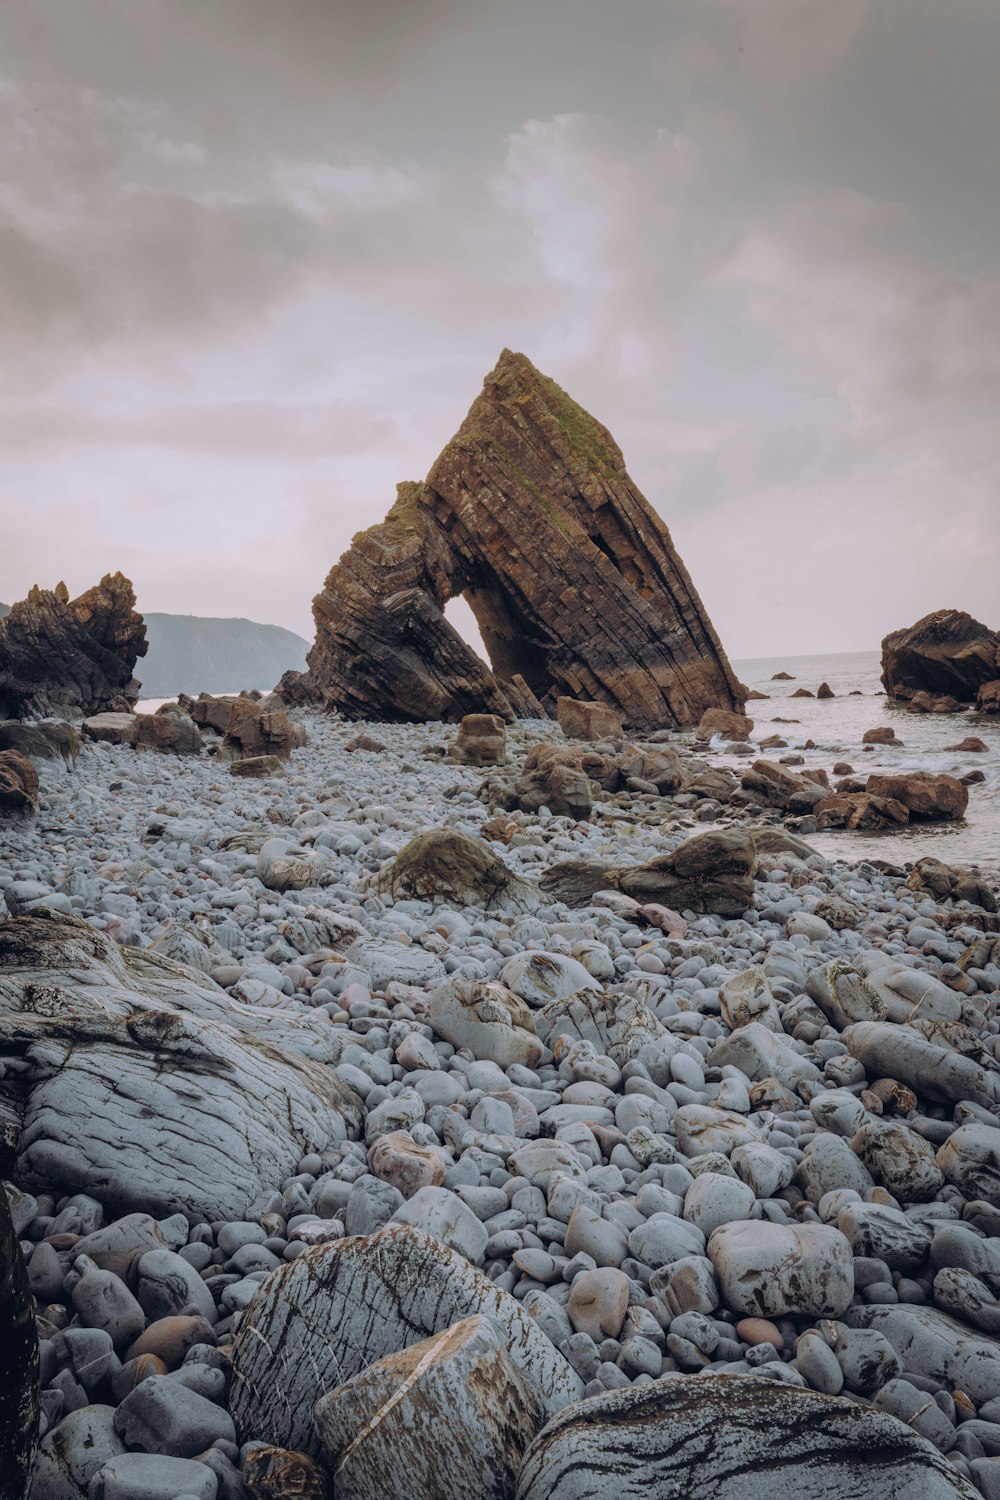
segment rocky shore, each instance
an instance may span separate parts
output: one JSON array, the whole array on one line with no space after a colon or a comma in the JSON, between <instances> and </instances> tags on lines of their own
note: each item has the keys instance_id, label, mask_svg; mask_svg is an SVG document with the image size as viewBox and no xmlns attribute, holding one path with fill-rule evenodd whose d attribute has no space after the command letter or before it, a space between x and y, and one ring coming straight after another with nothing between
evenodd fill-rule
<instances>
[{"instance_id":1,"label":"rocky shore","mask_svg":"<svg viewBox=\"0 0 1000 1500\"><path fill-rule=\"evenodd\" d=\"M901 1496L1000 1498L1000 924L990 880L925 861L912 871L825 859L782 824L790 805L808 817L832 788L757 767L744 787L687 734L570 742L552 722L362 725L296 709L290 739L246 742L258 774L234 776L222 753L165 754L107 740L38 760L37 819L0 825L0 1127L9 1205L37 1314L41 1441L32 1467L31 1500L148 1500L299 1496L394 1500L603 1500L612 1496L855 1498L885 1474ZM12 1496L31 1411L4 1411L3 1460ZM881 789L911 816L951 788ZM34 1346L27 1338L10 1355L29 1394ZM16 1279L1 1288L9 1310L25 1307ZM608 733L583 717L567 733Z\"/></svg>"}]
</instances>

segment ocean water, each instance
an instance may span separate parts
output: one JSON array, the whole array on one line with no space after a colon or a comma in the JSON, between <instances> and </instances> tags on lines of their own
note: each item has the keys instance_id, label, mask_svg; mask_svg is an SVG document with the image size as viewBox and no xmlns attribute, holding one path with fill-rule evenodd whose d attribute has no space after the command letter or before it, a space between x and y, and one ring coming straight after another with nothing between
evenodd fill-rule
<instances>
[{"instance_id":1,"label":"ocean water","mask_svg":"<svg viewBox=\"0 0 1000 1500\"><path fill-rule=\"evenodd\" d=\"M914 714L885 697L881 684L879 652L866 652L732 661L736 674L747 687L769 694L768 700L747 703L747 712L754 720L753 741L780 732L789 749L761 752L771 760L795 750L804 755L804 769L823 768L829 773L835 760L848 761L860 779L872 773L923 770L960 776L976 768L984 772L985 783L970 786L967 816L961 821L911 825L898 831L863 833L839 830L808 835L808 841L829 857L847 859L878 858L902 865L927 855L958 865L974 864L993 875L1000 875L1000 718L970 712L951 715ZM861 743L864 730L881 725L893 727L902 748L879 745L863 752ZM815 692L823 680L834 690L834 699L792 698L792 693L802 686ZM988 744L987 752L953 752L945 748L973 735ZM744 758L719 755L716 760L738 767L747 763ZM784 669L796 679L788 682L771 681L773 674ZM775 718L795 719L796 723L774 723ZM813 751L802 748L809 739L816 743Z\"/></svg>"}]
</instances>

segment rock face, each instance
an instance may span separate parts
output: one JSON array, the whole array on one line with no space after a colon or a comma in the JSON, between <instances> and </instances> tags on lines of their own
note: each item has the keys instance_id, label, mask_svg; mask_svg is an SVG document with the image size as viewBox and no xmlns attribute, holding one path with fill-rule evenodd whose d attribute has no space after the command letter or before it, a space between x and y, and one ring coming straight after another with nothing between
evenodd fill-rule
<instances>
[{"instance_id":1,"label":"rock face","mask_svg":"<svg viewBox=\"0 0 1000 1500\"><path fill-rule=\"evenodd\" d=\"M504 351L459 431L432 468L425 483L404 483L386 521L357 536L313 603L318 636L309 657L309 681L325 702L351 717L394 720L457 719L469 711L496 713L507 720L531 711L534 697L551 709L558 695L604 703L637 729L696 724L708 707L740 708L743 694L665 526L633 484L611 435L522 355ZM482 662L445 619L443 606L456 595L465 596L477 619L493 670Z\"/></svg>"},{"instance_id":2,"label":"rock face","mask_svg":"<svg viewBox=\"0 0 1000 1500\"><path fill-rule=\"evenodd\" d=\"M140 685L132 676L137 660L147 649L144 620L136 611L133 585L120 573L105 576L98 585L71 601L63 583L52 592L35 587L0 622L0 718L25 718L51 715L78 718L111 709L127 708L137 699Z\"/></svg>"},{"instance_id":3,"label":"rock face","mask_svg":"<svg viewBox=\"0 0 1000 1500\"><path fill-rule=\"evenodd\" d=\"M0 1325L5 1330L0 1345L0 1495L23 1495L34 1454L38 1427L39 1393L39 1354L32 1296L6 1192L0 1183Z\"/></svg>"},{"instance_id":4,"label":"rock face","mask_svg":"<svg viewBox=\"0 0 1000 1500\"><path fill-rule=\"evenodd\" d=\"M201 974L139 949L121 948L80 920L41 909L0 925L0 1058L22 1070L0 1083L0 1107L24 1121L16 1151L16 1180L25 1187L56 1193L84 1191L125 1212L135 1207L240 1217L291 1173L300 1157L359 1130L362 1112L361 1100L324 1064L335 1060L337 1043L320 1021L238 1002Z\"/></svg>"},{"instance_id":5,"label":"rock face","mask_svg":"<svg viewBox=\"0 0 1000 1500\"><path fill-rule=\"evenodd\" d=\"M882 641L882 679L887 695L907 700L922 692L932 695L948 695L964 703L975 701L980 687L1000 677L998 662L1000 634L963 612L954 610L940 610L927 615L908 628L892 632Z\"/></svg>"},{"instance_id":6,"label":"rock face","mask_svg":"<svg viewBox=\"0 0 1000 1500\"><path fill-rule=\"evenodd\" d=\"M520 1304L459 1255L419 1229L396 1223L374 1234L319 1246L268 1276L249 1306L234 1341L231 1410L242 1440L254 1437L319 1456L320 1445L313 1423L313 1408L323 1396L381 1358L396 1353L473 1315L486 1316L502 1330L507 1356L548 1415L580 1396L583 1382Z\"/></svg>"},{"instance_id":7,"label":"rock face","mask_svg":"<svg viewBox=\"0 0 1000 1500\"><path fill-rule=\"evenodd\" d=\"M891 1474L895 1493L925 1500L976 1500L978 1492L929 1443L894 1418L842 1399L771 1382L765 1376L746 1378L718 1375L668 1379L599 1396L567 1408L542 1429L525 1456L516 1493L517 1500L669 1500L817 1500L856 1500L877 1490L877 1476Z\"/></svg>"}]
</instances>

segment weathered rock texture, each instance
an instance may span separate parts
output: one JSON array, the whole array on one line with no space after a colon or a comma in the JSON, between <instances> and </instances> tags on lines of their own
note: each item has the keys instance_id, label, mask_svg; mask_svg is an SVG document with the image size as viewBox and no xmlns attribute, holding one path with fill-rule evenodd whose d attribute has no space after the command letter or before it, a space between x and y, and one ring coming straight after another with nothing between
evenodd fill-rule
<instances>
[{"instance_id":1,"label":"weathered rock texture","mask_svg":"<svg viewBox=\"0 0 1000 1500\"><path fill-rule=\"evenodd\" d=\"M458 1254L420 1230L398 1223L369 1236L350 1238L314 1248L267 1277L245 1313L234 1342L230 1408L243 1441L253 1437L320 1456L320 1443L313 1424L313 1409L319 1399L385 1355L394 1354L474 1314L486 1315L503 1330L509 1359L549 1415L580 1396L583 1382L522 1306Z\"/></svg>"},{"instance_id":2,"label":"weathered rock texture","mask_svg":"<svg viewBox=\"0 0 1000 1500\"><path fill-rule=\"evenodd\" d=\"M327 1065L338 1055L336 1039L318 1020L236 1001L203 975L141 949L121 948L79 919L40 909L0 925L0 1058L6 1064L0 1094L4 1113L23 1119L13 1175L17 1183L34 1190L90 1193L112 1208L241 1216L292 1172L300 1157L360 1129L362 1102Z\"/></svg>"},{"instance_id":3,"label":"weathered rock texture","mask_svg":"<svg viewBox=\"0 0 1000 1500\"><path fill-rule=\"evenodd\" d=\"M890 1474L893 1492L929 1500L974 1500L978 1492L929 1443L894 1418L841 1399L768 1381L765 1377L743 1378L722 1375L669 1379L592 1398L565 1409L542 1430L526 1454L519 1478L516 1500L682 1500L816 1500L855 1500L878 1491Z\"/></svg>"},{"instance_id":4,"label":"weathered rock texture","mask_svg":"<svg viewBox=\"0 0 1000 1500\"><path fill-rule=\"evenodd\" d=\"M740 707L743 693L664 524L632 483L611 435L522 355L504 351L458 433L432 467L426 483L403 483L386 521L357 536L313 603L318 636L309 657L309 677L326 702L352 717L400 720L457 719L469 711L496 713L507 719L530 712L532 694L552 709L558 695L608 704L633 728L696 724L708 707ZM444 618L443 607L455 595L464 595L476 616L493 668L489 670Z\"/></svg>"},{"instance_id":5,"label":"weathered rock texture","mask_svg":"<svg viewBox=\"0 0 1000 1500\"><path fill-rule=\"evenodd\" d=\"M116 708L127 708L137 699L140 685L132 676L138 658L146 653L145 623L135 609L135 597L131 582L120 573L104 576L98 585L71 601L63 583L52 592L35 587L0 620L0 717L25 718L59 715L76 718Z\"/></svg>"},{"instance_id":6,"label":"weathered rock texture","mask_svg":"<svg viewBox=\"0 0 1000 1500\"><path fill-rule=\"evenodd\" d=\"M39 1355L33 1303L26 1270L6 1193L0 1183L0 1326L4 1331L0 1343L0 1496L24 1495L37 1440L39 1401Z\"/></svg>"},{"instance_id":7,"label":"weathered rock texture","mask_svg":"<svg viewBox=\"0 0 1000 1500\"><path fill-rule=\"evenodd\" d=\"M975 701L979 688L999 677L1000 634L960 610L940 610L927 615L908 628L892 632L882 640L882 681L888 696L909 700L921 692L937 695L947 694L963 702Z\"/></svg>"}]
</instances>

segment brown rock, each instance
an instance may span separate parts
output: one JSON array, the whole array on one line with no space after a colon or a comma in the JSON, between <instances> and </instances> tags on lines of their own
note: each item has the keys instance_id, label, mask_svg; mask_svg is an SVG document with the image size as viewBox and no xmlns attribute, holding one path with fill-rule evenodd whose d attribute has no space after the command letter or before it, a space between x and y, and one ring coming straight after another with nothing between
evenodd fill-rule
<instances>
[{"instance_id":1,"label":"brown rock","mask_svg":"<svg viewBox=\"0 0 1000 1500\"><path fill-rule=\"evenodd\" d=\"M865 731L862 737L862 744L883 744L899 746L901 742L897 740L894 728L883 726L878 726Z\"/></svg>"},{"instance_id":2,"label":"brown rock","mask_svg":"<svg viewBox=\"0 0 1000 1500\"><path fill-rule=\"evenodd\" d=\"M214 1345L217 1341L213 1326L202 1315L177 1315L162 1317L150 1324L129 1347L124 1357L125 1362L154 1355L168 1370L178 1368L190 1348L198 1344Z\"/></svg>"},{"instance_id":3,"label":"brown rock","mask_svg":"<svg viewBox=\"0 0 1000 1500\"><path fill-rule=\"evenodd\" d=\"M780 671L772 675L771 681L794 681L795 679L793 675L784 671Z\"/></svg>"},{"instance_id":4,"label":"brown rock","mask_svg":"<svg viewBox=\"0 0 1000 1500\"><path fill-rule=\"evenodd\" d=\"M265 711L254 699L239 697L232 705L226 727L223 747L233 760L237 760L271 754L287 760L293 749L304 745L308 737L302 725L294 724L283 710Z\"/></svg>"},{"instance_id":5,"label":"brown rock","mask_svg":"<svg viewBox=\"0 0 1000 1500\"><path fill-rule=\"evenodd\" d=\"M820 685L817 690L816 695L817 699L831 699L836 696L829 684L824 681Z\"/></svg>"},{"instance_id":6,"label":"brown rock","mask_svg":"<svg viewBox=\"0 0 1000 1500\"><path fill-rule=\"evenodd\" d=\"M836 762L833 767L833 775L837 777L850 776L854 774L852 766L846 762Z\"/></svg>"},{"instance_id":7,"label":"brown rock","mask_svg":"<svg viewBox=\"0 0 1000 1500\"><path fill-rule=\"evenodd\" d=\"M992 714L1000 713L1000 678L996 678L981 685L977 691L976 708L979 713Z\"/></svg>"},{"instance_id":8,"label":"brown rock","mask_svg":"<svg viewBox=\"0 0 1000 1500\"><path fill-rule=\"evenodd\" d=\"M987 751L988 747L982 739L974 736L968 736L955 744L943 747L945 751L953 752L976 753Z\"/></svg>"},{"instance_id":9,"label":"brown rock","mask_svg":"<svg viewBox=\"0 0 1000 1500\"><path fill-rule=\"evenodd\" d=\"M506 685L521 678L530 696L548 703L560 695L606 703L634 728L695 724L708 707L738 708L743 700L738 683L665 527L628 477L620 451L606 430L520 355L505 350L459 431L433 466L425 484L404 484L385 522L357 536L313 603L318 635L309 657L309 679L326 701L352 718L457 719L467 712L491 712L511 720L517 710ZM487 668L444 618L444 605L463 594L475 614L493 669Z\"/></svg>"},{"instance_id":10,"label":"brown rock","mask_svg":"<svg viewBox=\"0 0 1000 1500\"><path fill-rule=\"evenodd\" d=\"M202 694L190 702L189 713L199 728L213 730L221 735L226 733L233 707L242 697L252 702L246 695L214 695ZM185 699L185 707L189 701Z\"/></svg>"},{"instance_id":11,"label":"brown rock","mask_svg":"<svg viewBox=\"0 0 1000 1500\"><path fill-rule=\"evenodd\" d=\"M344 747L347 752L365 751L377 753L385 752L386 748L385 743L366 733L362 732L352 738Z\"/></svg>"},{"instance_id":12,"label":"brown rock","mask_svg":"<svg viewBox=\"0 0 1000 1500\"><path fill-rule=\"evenodd\" d=\"M134 608L136 600L131 583L120 573L105 576L98 585L71 601L64 584L52 592L35 587L0 620L0 718L25 718L51 715L78 718L117 708L130 708L137 698L140 684L132 677L136 662L147 650L144 621Z\"/></svg>"},{"instance_id":13,"label":"brown rock","mask_svg":"<svg viewBox=\"0 0 1000 1500\"><path fill-rule=\"evenodd\" d=\"M85 719L81 727L83 736L87 739L96 742L130 745L134 743L138 725L139 716L129 712L111 711L98 714Z\"/></svg>"},{"instance_id":14,"label":"brown rock","mask_svg":"<svg viewBox=\"0 0 1000 1500\"><path fill-rule=\"evenodd\" d=\"M838 792L817 803L813 810L819 831L831 828L874 830L903 825L909 823L909 811L903 803L891 797L874 796L864 792Z\"/></svg>"},{"instance_id":15,"label":"brown rock","mask_svg":"<svg viewBox=\"0 0 1000 1500\"><path fill-rule=\"evenodd\" d=\"M892 632L882 641L882 681L888 696L907 699L922 691L934 695L949 695L965 703L973 701L982 686L998 676L997 663L1000 635L964 612L953 610L940 610L927 615L910 627Z\"/></svg>"},{"instance_id":16,"label":"brown rock","mask_svg":"<svg viewBox=\"0 0 1000 1500\"><path fill-rule=\"evenodd\" d=\"M491 805L510 811L536 812L544 805L555 815L584 821L590 817L593 801L591 780L603 779L613 786L620 780L617 761L566 743L542 743L534 745L526 758L521 774L515 778L489 777L483 784L479 795Z\"/></svg>"},{"instance_id":17,"label":"brown rock","mask_svg":"<svg viewBox=\"0 0 1000 1500\"><path fill-rule=\"evenodd\" d=\"M921 689L914 694L907 704L907 712L914 713L947 714L965 711L968 705L949 695L933 695Z\"/></svg>"},{"instance_id":18,"label":"brown rock","mask_svg":"<svg viewBox=\"0 0 1000 1500\"><path fill-rule=\"evenodd\" d=\"M252 1500L330 1500L331 1490L324 1472L315 1461L303 1453L273 1446L266 1446L253 1450L242 1467L243 1482Z\"/></svg>"},{"instance_id":19,"label":"brown rock","mask_svg":"<svg viewBox=\"0 0 1000 1500\"><path fill-rule=\"evenodd\" d=\"M758 743L760 749L774 749L787 748L787 741L777 734L772 734L761 739Z\"/></svg>"},{"instance_id":20,"label":"brown rock","mask_svg":"<svg viewBox=\"0 0 1000 1500\"><path fill-rule=\"evenodd\" d=\"M754 721L745 715L719 708L710 708L703 714L698 726L697 733L700 739L708 740L717 734L730 741L740 741L748 739L754 727Z\"/></svg>"},{"instance_id":21,"label":"brown rock","mask_svg":"<svg viewBox=\"0 0 1000 1500\"><path fill-rule=\"evenodd\" d=\"M912 820L957 819L963 817L968 804L968 791L957 778L948 775L923 772L911 772L897 775L873 775L868 777L865 790L876 797L889 798L902 802L908 809Z\"/></svg>"},{"instance_id":22,"label":"brown rock","mask_svg":"<svg viewBox=\"0 0 1000 1500\"><path fill-rule=\"evenodd\" d=\"M439 829L419 834L379 871L372 884L374 894L389 894L395 899L413 898L466 906L475 905L491 910L536 910L547 902L538 887L516 875L484 842L454 829Z\"/></svg>"},{"instance_id":23,"label":"brown rock","mask_svg":"<svg viewBox=\"0 0 1000 1500\"><path fill-rule=\"evenodd\" d=\"M250 779L263 779L271 776L284 774L284 766L280 757L273 754L254 756L241 760L233 762L230 767L231 776Z\"/></svg>"},{"instance_id":24,"label":"brown rock","mask_svg":"<svg viewBox=\"0 0 1000 1500\"><path fill-rule=\"evenodd\" d=\"M770 696L757 690L751 690L746 696L746 701L760 701L767 700Z\"/></svg>"},{"instance_id":25,"label":"brown rock","mask_svg":"<svg viewBox=\"0 0 1000 1500\"><path fill-rule=\"evenodd\" d=\"M203 747L202 738L193 719L175 706L168 712L157 711L153 714L136 714L133 743L136 749L150 749L184 755L199 755Z\"/></svg>"},{"instance_id":26,"label":"brown rock","mask_svg":"<svg viewBox=\"0 0 1000 1500\"><path fill-rule=\"evenodd\" d=\"M812 698L816 696L812 691L803 687L795 690L790 696L793 698Z\"/></svg>"},{"instance_id":27,"label":"brown rock","mask_svg":"<svg viewBox=\"0 0 1000 1500\"><path fill-rule=\"evenodd\" d=\"M30 760L14 750L0 751L0 818L32 816L37 812L39 781L38 774Z\"/></svg>"},{"instance_id":28,"label":"brown rock","mask_svg":"<svg viewBox=\"0 0 1000 1500\"><path fill-rule=\"evenodd\" d=\"M593 741L621 739L623 731L621 717L614 709L603 703L579 700L561 695L556 701L556 714L559 725L567 739L579 739Z\"/></svg>"},{"instance_id":29,"label":"brown rock","mask_svg":"<svg viewBox=\"0 0 1000 1500\"><path fill-rule=\"evenodd\" d=\"M735 1326L736 1335L740 1340L753 1346L769 1343L780 1352L784 1344L784 1338L776 1324L765 1318L747 1317L739 1320Z\"/></svg>"},{"instance_id":30,"label":"brown rock","mask_svg":"<svg viewBox=\"0 0 1000 1500\"><path fill-rule=\"evenodd\" d=\"M80 737L72 725L58 721L48 721L28 724L13 720L0 722L0 750L14 750L31 760L45 761L59 759L70 769L75 765L80 749Z\"/></svg>"},{"instance_id":31,"label":"brown rock","mask_svg":"<svg viewBox=\"0 0 1000 1500\"><path fill-rule=\"evenodd\" d=\"M368 1154L369 1169L373 1175L391 1184L408 1200L423 1187L441 1185L444 1180L446 1165L441 1153L429 1147L419 1145L406 1131L394 1131L379 1138L371 1147Z\"/></svg>"},{"instance_id":32,"label":"brown rock","mask_svg":"<svg viewBox=\"0 0 1000 1500\"><path fill-rule=\"evenodd\" d=\"M784 810L789 809L796 797L805 805L793 810L806 811L819 799L815 793L815 784L804 776L793 773L775 762L766 760L757 760L741 774L742 787L761 801Z\"/></svg>"},{"instance_id":33,"label":"brown rock","mask_svg":"<svg viewBox=\"0 0 1000 1500\"><path fill-rule=\"evenodd\" d=\"M738 916L753 904L757 851L751 834L736 830L727 830L696 835L678 846L672 853L640 865L615 867L602 860L583 858L559 861L543 873L539 887L553 899L577 908L588 906L597 892L619 890L643 906L665 907L680 914L684 909Z\"/></svg>"},{"instance_id":34,"label":"brown rock","mask_svg":"<svg viewBox=\"0 0 1000 1500\"><path fill-rule=\"evenodd\" d=\"M989 912L996 912L999 906L990 886L974 871L952 867L932 857L923 857L917 861L914 868L907 877L906 884L909 889L929 893L937 900L969 901Z\"/></svg>"},{"instance_id":35,"label":"brown rock","mask_svg":"<svg viewBox=\"0 0 1000 1500\"><path fill-rule=\"evenodd\" d=\"M499 715L487 714L468 714L463 717L457 735L449 747L449 756L460 763L477 766L504 764L506 759L506 729L504 720Z\"/></svg>"}]
</instances>

